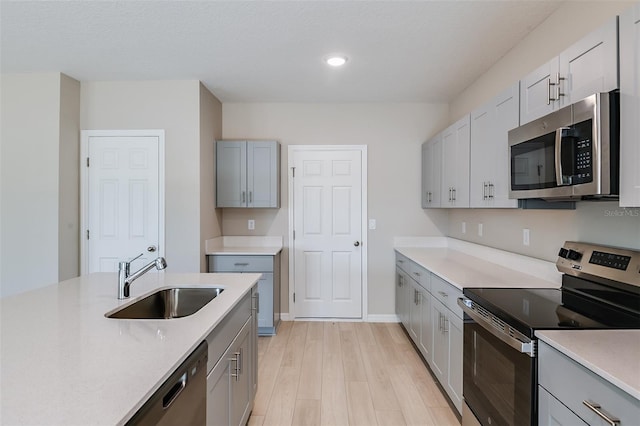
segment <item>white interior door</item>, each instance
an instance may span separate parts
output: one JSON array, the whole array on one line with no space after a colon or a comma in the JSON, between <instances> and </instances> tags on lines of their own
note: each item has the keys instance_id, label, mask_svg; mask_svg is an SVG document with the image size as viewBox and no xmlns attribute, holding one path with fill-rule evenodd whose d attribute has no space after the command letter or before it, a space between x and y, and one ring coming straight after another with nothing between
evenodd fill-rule
<instances>
[{"instance_id":1,"label":"white interior door","mask_svg":"<svg viewBox=\"0 0 640 426\"><path fill-rule=\"evenodd\" d=\"M162 207L161 175L162 169L161 143L162 135L131 134L111 135L101 133L93 134L89 132L83 139L86 158L86 166L84 198L83 205L84 210L85 250L84 273L117 271L119 261L128 260L142 253L141 257L132 264L132 271L164 252L162 237L163 222Z\"/></svg>"},{"instance_id":2,"label":"white interior door","mask_svg":"<svg viewBox=\"0 0 640 426\"><path fill-rule=\"evenodd\" d=\"M330 318L363 318L363 232L362 227L364 203L363 190L363 151L359 149L306 149L290 151L290 163L295 169L293 180L293 204L294 300L295 317Z\"/></svg>"}]
</instances>

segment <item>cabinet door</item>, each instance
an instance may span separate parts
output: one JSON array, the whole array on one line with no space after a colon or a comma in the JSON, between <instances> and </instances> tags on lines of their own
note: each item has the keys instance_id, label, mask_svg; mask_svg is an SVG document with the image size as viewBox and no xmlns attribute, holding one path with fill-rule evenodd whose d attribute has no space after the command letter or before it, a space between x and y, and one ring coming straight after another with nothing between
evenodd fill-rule
<instances>
[{"instance_id":1,"label":"cabinet door","mask_svg":"<svg viewBox=\"0 0 640 426\"><path fill-rule=\"evenodd\" d=\"M422 208L441 207L441 189L443 153L442 148L442 136L438 135L424 143L422 149Z\"/></svg>"},{"instance_id":2,"label":"cabinet door","mask_svg":"<svg viewBox=\"0 0 640 426\"><path fill-rule=\"evenodd\" d=\"M420 287L413 279L409 279L410 287L409 291L410 295L409 314L409 327L408 332L414 343L418 344L420 336L421 312L421 300Z\"/></svg>"},{"instance_id":3,"label":"cabinet door","mask_svg":"<svg viewBox=\"0 0 640 426\"><path fill-rule=\"evenodd\" d=\"M620 202L621 207L640 207L640 158L640 144L638 140L640 132L640 3L636 3L633 7L620 16Z\"/></svg>"},{"instance_id":4,"label":"cabinet door","mask_svg":"<svg viewBox=\"0 0 640 426\"><path fill-rule=\"evenodd\" d=\"M252 393L251 398L254 402L257 391L258 381L258 322L259 298L258 287L256 286L252 289L251 328L250 333L251 345L250 352L251 364L250 373L251 377Z\"/></svg>"},{"instance_id":5,"label":"cabinet door","mask_svg":"<svg viewBox=\"0 0 640 426\"><path fill-rule=\"evenodd\" d=\"M273 273L263 273L258 282L259 303L258 318L258 328L266 327L265 328L274 326L273 288Z\"/></svg>"},{"instance_id":6,"label":"cabinet door","mask_svg":"<svg viewBox=\"0 0 640 426\"><path fill-rule=\"evenodd\" d=\"M250 351L251 340L250 335L251 325L249 320L243 328L234 342L230 365L231 395L231 426L244 426L248 419L252 406L251 363L251 349Z\"/></svg>"},{"instance_id":7,"label":"cabinet door","mask_svg":"<svg viewBox=\"0 0 640 426\"><path fill-rule=\"evenodd\" d=\"M559 87L561 95L559 101L561 107L574 103L597 92L608 92L618 88L618 47L617 43L618 35L617 28L618 20L615 16L603 26L585 36L576 43L561 53L559 59L559 70L561 79Z\"/></svg>"},{"instance_id":8,"label":"cabinet door","mask_svg":"<svg viewBox=\"0 0 640 426\"><path fill-rule=\"evenodd\" d=\"M231 424L230 409L231 393L230 383L230 363L228 359L232 349L230 347L223 355L218 363L207 376L207 412L206 416L207 420L207 426L228 426Z\"/></svg>"},{"instance_id":9,"label":"cabinet door","mask_svg":"<svg viewBox=\"0 0 640 426\"><path fill-rule=\"evenodd\" d=\"M444 131L442 136L443 150L443 172L442 193L441 203L443 207L469 207L469 172L470 150L470 116L466 115Z\"/></svg>"},{"instance_id":10,"label":"cabinet door","mask_svg":"<svg viewBox=\"0 0 640 426\"><path fill-rule=\"evenodd\" d=\"M586 426L586 423L570 410L545 390L542 386L538 386L539 405L538 408L538 425L571 426Z\"/></svg>"},{"instance_id":11,"label":"cabinet door","mask_svg":"<svg viewBox=\"0 0 640 426\"><path fill-rule=\"evenodd\" d=\"M246 141L216 141L216 207L247 207L246 181L247 171L246 153L247 145Z\"/></svg>"},{"instance_id":12,"label":"cabinet door","mask_svg":"<svg viewBox=\"0 0 640 426\"><path fill-rule=\"evenodd\" d=\"M247 207L262 208L275 208L279 207L279 145L276 141L249 141L247 144Z\"/></svg>"},{"instance_id":13,"label":"cabinet door","mask_svg":"<svg viewBox=\"0 0 640 426\"><path fill-rule=\"evenodd\" d=\"M490 141L491 159L491 172L489 176L487 207L494 208L517 208L519 202L515 199L509 199L509 192L510 180L508 164L510 160L508 146L508 131L519 126L519 84L516 83L498 95L491 104L494 110Z\"/></svg>"},{"instance_id":14,"label":"cabinet door","mask_svg":"<svg viewBox=\"0 0 640 426\"><path fill-rule=\"evenodd\" d=\"M431 306L432 302L432 298L429 292L422 290L421 293L421 314L420 335L418 347L426 360L430 360L432 357L433 333L432 326L432 311Z\"/></svg>"},{"instance_id":15,"label":"cabinet door","mask_svg":"<svg viewBox=\"0 0 640 426\"><path fill-rule=\"evenodd\" d=\"M430 363L432 370L440 382L442 384L446 383L448 366L448 339L447 335L444 331L444 324L447 317L447 309L442 303L432 298L432 303L431 307L432 313L432 328L433 342L431 363Z\"/></svg>"},{"instance_id":16,"label":"cabinet door","mask_svg":"<svg viewBox=\"0 0 640 426\"><path fill-rule=\"evenodd\" d=\"M445 332L448 338L448 365L446 387L447 392L460 414L462 410L463 392L463 320L449 312L445 324Z\"/></svg>"},{"instance_id":17,"label":"cabinet door","mask_svg":"<svg viewBox=\"0 0 640 426\"><path fill-rule=\"evenodd\" d=\"M409 314L410 304L409 306L410 287L408 275L402 270L400 268L396 268L396 312L401 322L407 331L409 328Z\"/></svg>"},{"instance_id":18,"label":"cabinet door","mask_svg":"<svg viewBox=\"0 0 640 426\"><path fill-rule=\"evenodd\" d=\"M471 113L471 122L470 145L471 154L470 167L470 207L475 208L486 207L488 203L489 191L489 181L491 180L492 166L495 160L492 157L493 153L492 142L492 129L495 122L495 109L491 107L492 103L487 103Z\"/></svg>"},{"instance_id":19,"label":"cabinet door","mask_svg":"<svg viewBox=\"0 0 640 426\"><path fill-rule=\"evenodd\" d=\"M558 57L555 58L536 69L520 80L520 125L524 124L543 116L553 111L558 108L558 86L553 84L558 83L559 63Z\"/></svg>"}]
</instances>

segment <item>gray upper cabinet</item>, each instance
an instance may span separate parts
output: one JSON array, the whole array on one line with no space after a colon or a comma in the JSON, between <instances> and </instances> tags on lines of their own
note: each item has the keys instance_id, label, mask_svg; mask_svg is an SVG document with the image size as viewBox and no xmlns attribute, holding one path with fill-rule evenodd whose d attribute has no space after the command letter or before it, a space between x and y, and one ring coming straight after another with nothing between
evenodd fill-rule
<instances>
[{"instance_id":1,"label":"gray upper cabinet","mask_svg":"<svg viewBox=\"0 0 640 426\"><path fill-rule=\"evenodd\" d=\"M441 195L442 167L443 154L442 149L442 135L438 134L433 138L422 145L422 208L441 207Z\"/></svg>"},{"instance_id":2,"label":"gray upper cabinet","mask_svg":"<svg viewBox=\"0 0 640 426\"><path fill-rule=\"evenodd\" d=\"M509 161L508 140L508 131L518 126L519 122L518 106L519 102L519 85L516 83L508 88L488 102L471 113L471 141L470 146L471 152L470 169L470 207L475 208L518 208L518 201L508 197L509 183L508 165Z\"/></svg>"},{"instance_id":3,"label":"gray upper cabinet","mask_svg":"<svg viewBox=\"0 0 640 426\"><path fill-rule=\"evenodd\" d=\"M257 208L280 208L279 190L280 184L280 144L276 141L237 141L217 141L216 146L216 207Z\"/></svg>"},{"instance_id":4,"label":"gray upper cabinet","mask_svg":"<svg viewBox=\"0 0 640 426\"><path fill-rule=\"evenodd\" d=\"M616 17L610 20L604 25L587 35L559 55L521 79L520 84L520 124L524 124L543 116L555 110L575 102L596 92L607 92L618 88L618 21Z\"/></svg>"},{"instance_id":5,"label":"gray upper cabinet","mask_svg":"<svg viewBox=\"0 0 640 426\"><path fill-rule=\"evenodd\" d=\"M620 207L640 207L640 161L640 145L638 138L640 131L640 3L635 3L633 7L620 16L620 145Z\"/></svg>"}]
</instances>

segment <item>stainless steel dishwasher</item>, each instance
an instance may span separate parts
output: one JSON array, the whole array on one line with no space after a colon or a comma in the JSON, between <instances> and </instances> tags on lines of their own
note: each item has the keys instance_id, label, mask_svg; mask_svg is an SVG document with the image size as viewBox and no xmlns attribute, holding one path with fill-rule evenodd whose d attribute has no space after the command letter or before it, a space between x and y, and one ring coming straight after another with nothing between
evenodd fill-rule
<instances>
[{"instance_id":1,"label":"stainless steel dishwasher","mask_svg":"<svg viewBox=\"0 0 640 426\"><path fill-rule=\"evenodd\" d=\"M204 340L125 425L156 425L169 426L186 425L193 426L206 424L206 384L208 345Z\"/></svg>"}]
</instances>

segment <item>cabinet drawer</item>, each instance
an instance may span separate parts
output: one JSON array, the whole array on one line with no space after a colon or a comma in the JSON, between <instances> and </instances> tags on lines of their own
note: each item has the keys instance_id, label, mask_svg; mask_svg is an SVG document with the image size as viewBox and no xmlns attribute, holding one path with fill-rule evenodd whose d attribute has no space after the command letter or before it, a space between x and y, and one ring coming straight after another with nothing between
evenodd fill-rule
<instances>
[{"instance_id":1,"label":"cabinet drawer","mask_svg":"<svg viewBox=\"0 0 640 426\"><path fill-rule=\"evenodd\" d=\"M410 264L413 262L409 260L409 259L402 255L398 253L396 253L396 266L404 271L408 273L410 270Z\"/></svg>"},{"instance_id":2,"label":"cabinet drawer","mask_svg":"<svg viewBox=\"0 0 640 426\"><path fill-rule=\"evenodd\" d=\"M640 414L640 403L633 397L591 371L540 340L539 349L539 384L587 423L591 425L607 425L605 421L592 410L587 407L582 401L586 401L600 405L602 410L611 416L620 419L620 426L637 424Z\"/></svg>"},{"instance_id":3,"label":"cabinet drawer","mask_svg":"<svg viewBox=\"0 0 640 426\"><path fill-rule=\"evenodd\" d=\"M411 261L410 266L408 273L410 277L414 280L422 287L426 290L430 292L430 273L426 270L420 266Z\"/></svg>"},{"instance_id":4,"label":"cabinet drawer","mask_svg":"<svg viewBox=\"0 0 640 426\"><path fill-rule=\"evenodd\" d=\"M459 318L463 318L463 313L461 308L457 304L457 299L462 296L462 291L447 282L434 274L431 274L431 292L434 298L441 302Z\"/></svg>"},{"instance_id":5,"label":"cabinet drawer","mask_svg":"<svg viewBox=\"0 0 640 426\"><path fill-rule=\"evenodd\" d=\"M209 270L212 272L273 272L274 268L274 260L273 256L248 256L226 255L214 255L209 257Z\"/></svg>"},{"instance_id":6,"label":"cabinet drawer","mask_svg":"<svg viewBox=\"0 0 640 426\"><path fill-rule=\"evenodd\" d=\"M223 320L214 329L206 338L208 345L208 356L207 371L210 372L219 360L251 315L251 294L249 293L243 297L243 298Z\"/></svg>"}]
</instances>

